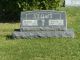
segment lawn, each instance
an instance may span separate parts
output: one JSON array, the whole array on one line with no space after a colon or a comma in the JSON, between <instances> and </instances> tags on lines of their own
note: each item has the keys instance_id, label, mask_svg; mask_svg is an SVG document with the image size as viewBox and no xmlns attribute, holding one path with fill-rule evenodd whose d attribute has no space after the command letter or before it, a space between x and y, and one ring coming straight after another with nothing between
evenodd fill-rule
<instances>
[{"instance_id":1,"label":"lawn","mask_svg":"<svg viewBox=\"0 0 80 60\"><path fill-rule=\"evenodd\" d=\"M18 29L20 28L19 24L20 26L20 23L0 23L0 60L80 60L80 8L74 8L68 7L70 8L61 8L60 10L66 11L67 16L67 20L68 28L73 28L75 33L75 38L40 38L24 39L11 39L10 36L14 30L14 29Z\"/></svg>"}]
</instances>

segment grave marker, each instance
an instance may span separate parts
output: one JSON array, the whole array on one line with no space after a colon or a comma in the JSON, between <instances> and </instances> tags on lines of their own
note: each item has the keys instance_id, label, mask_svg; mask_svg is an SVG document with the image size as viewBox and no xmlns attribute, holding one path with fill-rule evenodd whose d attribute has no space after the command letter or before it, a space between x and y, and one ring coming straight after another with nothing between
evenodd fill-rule
<instances>
[{"instance_id":1,"label":"grave marker","mask_svg":"<svg viewBox=\"0 0 80 60\"><path fill-rule=\"evenodd\" d=\"M50 10L44 11L46 10L42 11L32 11L22 12L21 15L21 30L30 30L28 29L33 30L42 30L40 29L45 30L49 30L47 29L54 30L66 30L67 29L67 25L65 24L67 24L66 19L65 12L58 12Z\"/></svg>"},{"instance_id":2,"label":"grave marker","mask_svg":"<svg viewBox=\"0 0 80 60\"><path fill-rule=\"evenodd\" d=\"M69 29L67 29L67 24L66 13L64 12L59 11L47 10L41 10L39 11L29 11L21 12L21 18L20 16L21 22L21 24L20 31L13 32L13 37L25 37L23 38L32 37L74 37L74 33L73 30Z\"/></svg>"}]
</instances>

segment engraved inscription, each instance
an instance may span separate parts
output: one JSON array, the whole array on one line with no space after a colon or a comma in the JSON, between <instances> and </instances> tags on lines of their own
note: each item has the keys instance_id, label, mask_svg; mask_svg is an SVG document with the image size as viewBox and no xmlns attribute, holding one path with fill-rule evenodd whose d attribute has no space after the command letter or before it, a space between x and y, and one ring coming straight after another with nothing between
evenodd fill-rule
<instances>
[{"instance_id":1,"label":"engraved inscription","mask_svg":"<svg viewBox=\"0 0 80 60\"><path fill-rule=\"evenodd\" d=\"M39 19L42 18L40 19L48 18L52 18L52 14L51 13L47 14L46 14L34 13L36 14L31 13L30 15L30 13L25 15L27 16L25 17L29 18L29 16L33 16L31 18Z\"/></svg>"},{"instance_id":2,"label":"engraved inscription","mask_svg":"<svg viewBox=\"0 0 80 60\"><path fill-rule=\"evenodd\" d=\"M64 25L63 20L49 20L49 25Z\"/></svg>"},{"instance_id":3,"label":"engraved inscription","mask_svg":"<svg viewBox=\"0 0 80 60\"><path fill-rule=\"evenodd\" d=\"M35 18L39 19L40 18L44 19L45 18L52 18L52 14L36 14L36 17Z\"/></svg>"},{"instance_id":4,"label":"engraved inscription","mask_svg":"<svg viewBox=\"0 0 80 60\"><path fill-rule=\"evenodd\" d=\"M37 20L23 20L23 26L38 26Z\"/></svg>"}]
</instances>

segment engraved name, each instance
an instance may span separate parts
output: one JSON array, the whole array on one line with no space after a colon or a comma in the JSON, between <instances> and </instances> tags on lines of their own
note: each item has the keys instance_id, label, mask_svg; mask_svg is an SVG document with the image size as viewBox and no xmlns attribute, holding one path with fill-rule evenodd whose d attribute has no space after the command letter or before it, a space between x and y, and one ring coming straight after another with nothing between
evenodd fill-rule
<instances>
[{"instance_id":1,"label":"engraved name","mask_svg":"<svg viewBox=\"0 0 80 60\"><path fill-rule=\"evenodd\" d=\"M36 19L40 19L41 17L41 19L48 18L52 18L52 14L51 13L49 14L40 14L36 13L38 14L33 14L32 13L33 17ZM26 17L30 15L32 15L30 14L26 14Z\"/></svg>"}]
</instances>

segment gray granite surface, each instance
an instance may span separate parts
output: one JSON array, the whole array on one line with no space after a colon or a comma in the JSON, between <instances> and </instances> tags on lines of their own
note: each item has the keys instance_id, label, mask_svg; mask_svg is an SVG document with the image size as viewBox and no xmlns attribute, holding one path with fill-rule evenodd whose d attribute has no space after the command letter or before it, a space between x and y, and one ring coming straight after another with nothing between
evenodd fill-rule
<instances>
[{"instance_id":1,"label":"gray granite surface","mask_svg":"<svg viewBox=\"0 0 80 60\"><path fill-rule=\"evenodd\" d=\"M47 37L47 38L50 37L62 37L60 38L65 37L70 37L74 38L74 33L72 29L68 29L70 30L60 31L32 31L22 32L16 31L12 33L14 34L12 34L14 38L32 38L32 37L36 38Z\"/></svg>"}]
</instances>

